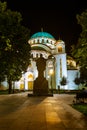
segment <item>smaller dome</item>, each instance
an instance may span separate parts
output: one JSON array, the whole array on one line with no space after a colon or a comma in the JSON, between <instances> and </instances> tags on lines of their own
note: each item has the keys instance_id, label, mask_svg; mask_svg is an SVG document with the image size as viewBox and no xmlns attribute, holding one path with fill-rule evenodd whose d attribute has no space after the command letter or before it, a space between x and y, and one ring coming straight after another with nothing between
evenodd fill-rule
<instances>
[{"instance_id":1,"label":"smaller dome","mask_svg":"<svg viewBox=\"0 0 87 130\"><path fill-rule=\"evenodd\" d=\"M60 44L60 43L64 44L64 41L59 39L60 40L57 40L56 44Z\"/></svg>"},{"instance_id":2,"label":"smaller dome","mask_svg":"<svg viewBox=\"0 0 87 130\"><path fill-rule=\"evenodd\" d=\"M63 42L63 41L59 39L57 42Z\"/></svg>"},{"instance_id":3,"label":"smaller dome","mask_svg":"<svg viewBox=\"0 0 87 130\"><path fill-rule=\"evenodd\" d=\"M31 36L31 39L34 38L42 37L54 39L54 37L50 34L46 32L38 32L34 34Z\"/></svg>"}]
</instances>

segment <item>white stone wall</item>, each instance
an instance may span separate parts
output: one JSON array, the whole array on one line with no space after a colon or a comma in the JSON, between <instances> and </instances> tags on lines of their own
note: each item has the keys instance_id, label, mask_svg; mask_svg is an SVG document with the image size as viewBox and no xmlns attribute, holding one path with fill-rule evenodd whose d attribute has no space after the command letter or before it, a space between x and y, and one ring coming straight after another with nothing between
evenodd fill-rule
<instances>
[{"instance_id":1,"label":"white stone wall","mask_svg":"<svg viewBox=\"0 0 87 130\"><path fill-rule=\"evenodd\" d=\"M63 76L67 78L67 71L66 58L66 53L62 54L58 54L53 56L56 58L56 62L55 66L56 70L55 69L56 72L55 73L56 77L55 75L56 79L56 89L58 89L58 85L60 85L60 79L61 81L60 72L60 59L61 59L62 73L62 78Z\"/></svg>"},{"instance_id":2,"label":"white stone wall","mask_svg":"<svg viewBox=\"0 0 87 130\"><path fill-rule=\"evenodd\" d=\"M78 89L78 85L75 84L74 81L76 77L77 73L79 73L79 71L77 70L69 70L67 71L68 79L68 88L69 90Z\"/></svg>"}]
</instances>

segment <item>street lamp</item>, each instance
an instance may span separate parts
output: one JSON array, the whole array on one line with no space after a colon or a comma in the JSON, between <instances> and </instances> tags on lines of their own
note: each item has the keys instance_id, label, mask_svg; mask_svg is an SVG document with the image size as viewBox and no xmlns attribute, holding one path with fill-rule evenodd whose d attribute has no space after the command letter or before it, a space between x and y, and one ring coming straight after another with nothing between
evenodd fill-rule
<instances>
[{"instance_id":1,"label":"street lamp","mask_svg":"<svg viewBox=\"0 0 87 130\"><path fill-rule=\"evenodd\" d=\"M51 91L53 95L53 89L52 80L52 76L54 72L52 68L49 70L50 79L51 87Z\"/></svg>"}]
</instances>

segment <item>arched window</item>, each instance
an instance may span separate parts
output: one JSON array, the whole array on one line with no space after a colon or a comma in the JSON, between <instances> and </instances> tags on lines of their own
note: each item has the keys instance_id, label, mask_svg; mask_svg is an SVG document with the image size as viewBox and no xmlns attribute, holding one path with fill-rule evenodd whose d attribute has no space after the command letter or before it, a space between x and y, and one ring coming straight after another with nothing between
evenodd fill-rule
<instances>
[{"instance_id":1,"label":"arched window","mask_svg":"<svg viewBox=\"0 0 87 130\"><path fill-rule=\"evenodd\" d=\"M38 38L37 43L40 43L39 39Z\"/></svg>"},{"instance_id":2,"label":"arched window","mask_svg":"<svg viewBox=\"0 0 87 130\"><path fill-rule=\"evenodd\" d=\"M33 40L33 43L35 43L35 40Z\"/></svg>"},{"instance_id":3,"label":"arched window","mask_svg":"<svg viewBox=\"0 0 87 130\"><path fill-rule=\"evenodd\" d=\"M47 38L47 43L49 43L48 39Z\"/></svg>"},{"instance_id":4,"label":"arched window","mask_svg":"<svg viewBox=\"0 0 87 130\"><path fill-rule=\"evenodd\" d=\"M29 80L33 80L33 74L29 74L28 77Z\"/></svg>"},{"instance_id":5,"label":"arched window","mask_svg":"<svg viewBox=\"0 0 87 130\"><path fill-rule=\"evenodd\" d=\"M59 46L58 48L58 52L62 52L62 46Z\"/></svg>"},{"instance_id":6,"label":"arched window","mask_svg":"<svg viewBox=\"0 0 87 130\"><path fill-rule=\"evenodd\" d=\"M44 39L42 39L42 43L44 43Z\"/></svg>"},{"instance_id":7,"label":"arched window","mask_svg":"<svg viewBox=\"0 0 87 130\"><path fill-rule=\"evenodd\" d=\"M48 62L48 67L53 67L53 62L51 61Z\"/></svg>"},{"instance_id":8,"label":"arched window","mask_svg":"<svg viewBox=\"0 0 87 130\"><path fill-rule=\"evenodd\" d=\"M52 41L49 42L52 44Z\"/></svg>"},{"instance_id":9,"label":"arched window","mask_svg":"<svg viewBox=\"0 0 87 130\"><path fill-rule=\"evenodd\" d=\"M32 78L33 76L34 75L30 74L29 73L28 78Z\"/></svg>"}]
</instances>

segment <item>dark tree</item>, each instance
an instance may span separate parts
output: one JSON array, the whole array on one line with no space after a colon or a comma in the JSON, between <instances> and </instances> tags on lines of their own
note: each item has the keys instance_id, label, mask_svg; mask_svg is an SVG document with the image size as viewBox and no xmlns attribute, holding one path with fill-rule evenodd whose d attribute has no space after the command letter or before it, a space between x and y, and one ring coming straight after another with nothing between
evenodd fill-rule
<instances>
[{"instance_id":1,"label":"dark tree","mask_svg":"<svg viewBox=\"0 0 87 130\"><path fill-rule=\"evenodd\" d=\"M71 53L72 51L72 56L76 59L77 63L78 65L79 63L81 75L81 80L83 80L83 82L87 82L87 8L85 11L80 14L78 14L76 15L77 21L81 28L81 31L80 36L79 36L77 45L73 45L72 48Z\"/></svg>"},{"instance_id":2,"label":"dark tree","mask_svg":"<svg viewBox=\"0 0 87 130\"><path fill-rule=\"evenodd\" d=\"M66 77L64 76L63 76L60 81L60 84L63 86L67 85L68 82Z\"/></svg>"},{"instance_id":3,"label":"dark tree","mask_svg":"<svg viewBox=\"0 0 87 130\"><path fill-rule=\"evenodd\" d=\"M29 38L30 32L30 30L22 25L21 23L22 19L22 15L18 12L10 11L12 10L7 9L7 3L5 2L1 3L0 1L0 73L0 81L4 80L4 77L7 77L7 79L9 86L9 93L11 93L12 81L19 80L22 74L22 72L25 72L30 62L30 51L31 49L29 44L27 43Z\"/></svg>"}]
</instances>

